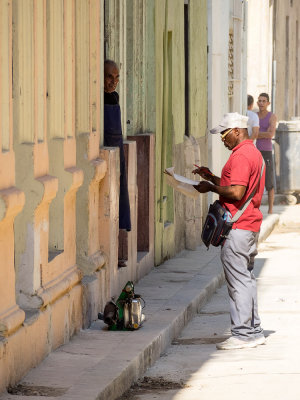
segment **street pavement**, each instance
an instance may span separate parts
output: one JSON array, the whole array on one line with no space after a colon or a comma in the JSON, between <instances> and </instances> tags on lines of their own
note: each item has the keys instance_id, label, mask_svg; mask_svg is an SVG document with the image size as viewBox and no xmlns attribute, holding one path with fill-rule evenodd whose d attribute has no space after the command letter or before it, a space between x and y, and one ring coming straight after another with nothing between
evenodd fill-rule
<instances>
[{"instance_id":1,"label":"street pavement","mask_svg":"<svg viewBox=\"0 0 300 400\"><path fill-rule=\"evenodd\" d=\"M214 345L230 336L230 321L228 295L226 285L222 286L184 329L179 337L173 341L161 358L149 369L144 377L121 399L140 400L213 400L252 399L277 400L300 400L300 344L299 339L300 317L300 220L296 223L295 218L292 225L278 226L260 247L255 269L258 285L258 296L259 311L266 338L266 344L254 348L219 351Z\"/></svg>"},{"instance_id":2,"label":"street pavement","mask_svg":"<svg viewBox=\"0 0 300 400\"><path fill-rule=\"evenodd\" d=\"M184 329L179 337L173 341L161 358L149 369L144 378L121 399L142 400L216 400L239 399L248 400L252 399L277 400L300 400L300 344L299 340L300 320L300 223L296 226L278 226L264 243L260 246L255 268L257 277L259 298L258 302L260 315L267 339L266 344L256 348L221 351L216 349L215 344L230 336L230 322L228 296L226 286L222 286Z\"/></svg>"},{"instance_id":3,"label":"street pavement","mask_svg":"<svg viewBox=\"0 0 300 400\"><path fill-rule=\"evenodd\" d=\"M264 218L260 236L260 251L257 264L261 315L268 337L267 344L258 348L232 352L215 352L215 342L229 335L227 300L223 285L224 281L218 248L211 248L208 252L203 245L195 251L184 251L176 257L155 268L136 285L136 290L146 301L145 315L146 319L142 328L133 332L109 332L101 321L96 321L90 329L81 331L71 341L50 354L40 365L29 372L20 382L18 399L44 400L58 398L64 400L114 400L123 394L165 351L168 356L169 349L184 350L182 354L190 354L183 364L177 364L170 381L174 380L181 386L181 380L187 381L193 397L177 397L187 389L171 389L164 392L167 397L155 394L148 398L173 399L219 399L207 391L207 397L199 397L199 390L208 387L217 389L220 395L225 395L222 385L226 383L229 396L234 383L247 393L254 389L258 391L264 385L282 384L282 391L277 390L275 394L285 393L284 397L272 397L272 399L300 399L300 391L298 397L286 397L290 384L293 389L300 375L296 367L299 356L299 347L296 342L299 328L299 304L298 286L300 282L300 258L299 235L288 230L291 225L300 227L300 205L276 205L274 215L266 216L266 206L262 207ZM169 357L163 357L149 372L150 383L168 387L164 379L151 381L151 376L157 377L155 370L161 361ZM288 225L287 232L273 234L266 239L278 223ZM16 396L4 392L0 400L15 400ZM191 384L198 378L204 385ZM202 350L196 355L198 346ZM256 397L268 400L270 397ZM148 397L135 397L143 399Z\"/></svg>"}]
</instances>

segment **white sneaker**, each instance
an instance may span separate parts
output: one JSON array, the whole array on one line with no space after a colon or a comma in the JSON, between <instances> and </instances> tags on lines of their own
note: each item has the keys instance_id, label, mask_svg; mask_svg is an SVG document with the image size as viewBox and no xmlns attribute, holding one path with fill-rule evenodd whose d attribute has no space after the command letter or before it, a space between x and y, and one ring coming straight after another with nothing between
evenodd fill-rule
<instances>
[{"instance_id":1,"label":"white sneaker","mask_svg":"<svg viewBox=\"0 0 300 400\"><path fill-rule=\"evenodd\" d=\"M255 340L248 340L248 341L240 339L236 337L232 336L223 342L216 344L217 349L222 350L240 349L245 348L253 348L262 343L258 343L259 338Z\"/></svg>"},{"instance_id":2,"label":"white sneaker","mask_svg":"<svg viewBox=\"0 0 300 400\"><path fill-rule=\"evenodd\" d=\"M266 340L265 336L262 335L255 339L256 344L259 345L265 344Z\"/></svg>"}]
</instances>

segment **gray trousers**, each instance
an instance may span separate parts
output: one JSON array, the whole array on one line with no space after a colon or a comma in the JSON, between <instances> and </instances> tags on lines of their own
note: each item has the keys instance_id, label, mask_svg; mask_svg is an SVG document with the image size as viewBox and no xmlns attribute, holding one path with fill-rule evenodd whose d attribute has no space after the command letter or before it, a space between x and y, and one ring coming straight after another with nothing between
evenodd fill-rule
<instances>
[{"instance_id":1,"label":"gray trousers","mask_svg":"<svg viewBox=\"0 0 300 400\"><path fill-rule=\"evenodd\" d=\"M244 340L250 340L263 335L263 331L260 325L261 323L258 313L257 302L257 294L256 279L253 273L254 263L254 259L257 254L257 243L259 233L238 229L232 229L221 250L221 260L223 265L230 301L231 331L233 336L238 337Z\"/></svg>"}]
</instances>

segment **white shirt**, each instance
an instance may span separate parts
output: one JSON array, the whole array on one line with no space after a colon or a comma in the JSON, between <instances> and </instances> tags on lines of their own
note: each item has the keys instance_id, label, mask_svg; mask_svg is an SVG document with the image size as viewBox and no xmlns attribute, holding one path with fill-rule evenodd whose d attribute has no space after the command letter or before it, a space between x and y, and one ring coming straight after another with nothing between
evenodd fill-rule
<instances>
[{"instance_id":1,"label":"white shirt","mask_svg":"<svg viewBox=\"0 0 300 400\"><path fill-rule=\"evenodd\" d=\"M259 127L259 119L258 114L250 110L247 110L248 122L248 127L247 125L249 137L251 138L252 132L252 128L255 127Z\"/></svg>"}]
</instances>

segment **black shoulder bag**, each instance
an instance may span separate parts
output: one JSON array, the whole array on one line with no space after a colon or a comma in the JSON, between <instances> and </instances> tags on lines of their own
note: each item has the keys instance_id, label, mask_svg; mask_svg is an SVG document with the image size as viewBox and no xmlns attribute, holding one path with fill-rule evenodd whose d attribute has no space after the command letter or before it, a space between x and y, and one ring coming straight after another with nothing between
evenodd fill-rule
<instances>
[{"instance_id":1,"label":"black shoulder bag","mask_svg":"<svg viewBox=\"0 0 300 400\"><path fill-rule=\"evenodd\" d=\"M262 161L261 173L257 184L242 206L239 209L236 213L233 218L228 210L221 206L220 202L217 200L212 204L209 207L208 213L203 226L201 237L203 242L207 247L208 250L210 245L217 247L223 244L233 226L233 223L235 223L247 208L257 189L259 185L261 177L263 173L265 163L263 159Z\"/></svg>"}]
</instances>

